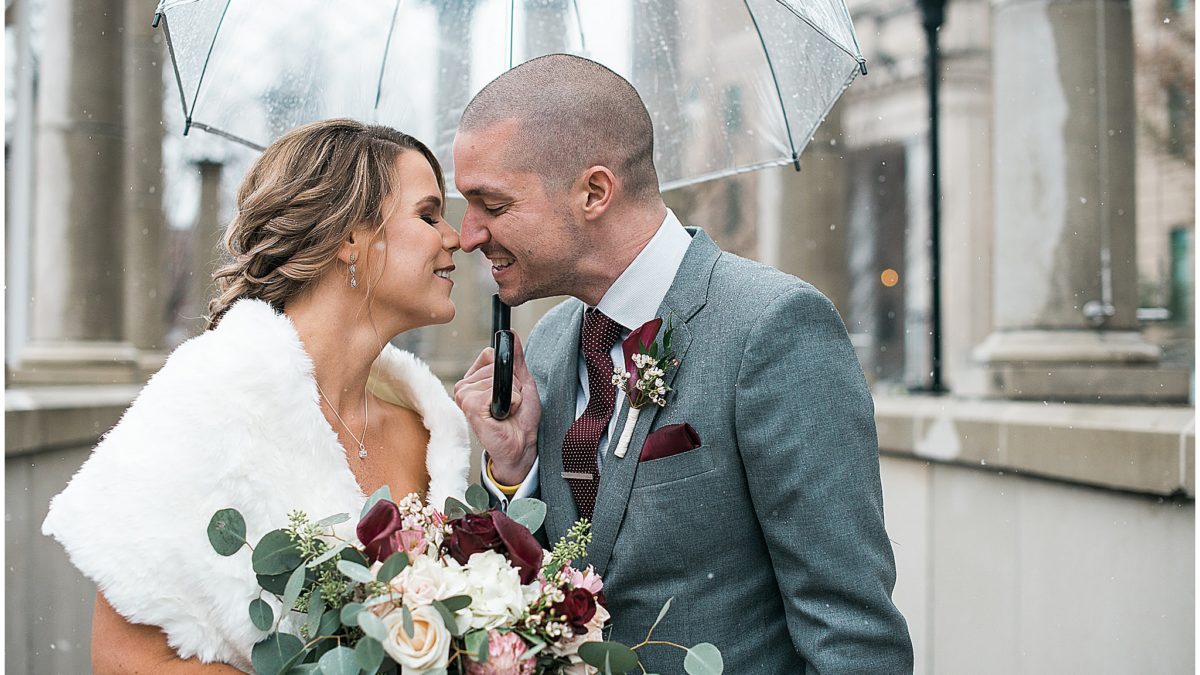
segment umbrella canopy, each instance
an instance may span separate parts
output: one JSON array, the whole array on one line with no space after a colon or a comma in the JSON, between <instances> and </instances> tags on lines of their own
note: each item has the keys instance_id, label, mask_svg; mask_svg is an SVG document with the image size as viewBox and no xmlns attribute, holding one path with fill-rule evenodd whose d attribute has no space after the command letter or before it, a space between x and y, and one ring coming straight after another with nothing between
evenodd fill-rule
<instances>
[{"instance_id":1,"label":"umbrella canopy","mask_svg":"<svg viewBox=\"0 0 1200 675\"><path fill-rule=\"evenodd\" d=\"M154 20L166 33L183 105L185 129L200 128L259 149L299 124L330 117L347 117L392 126L427 141L452 175L451 147L459 115L473 94L513 65L550 53L571 53L599 61L630 81L645 101L653 121L660 181L664 190L771 165L794 163L839 95L865 67L844 0L337 0L162 0Z\"/></svg>"}]
</instances>

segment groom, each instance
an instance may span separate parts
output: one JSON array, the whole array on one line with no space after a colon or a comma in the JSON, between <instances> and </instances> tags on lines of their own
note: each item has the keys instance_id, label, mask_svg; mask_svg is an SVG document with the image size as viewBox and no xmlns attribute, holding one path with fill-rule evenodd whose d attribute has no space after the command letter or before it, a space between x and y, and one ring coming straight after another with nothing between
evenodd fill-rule
<instances>
[{"instance_id":1,"label":"groom","mask_svg":"<svg viewBox=\"0 0 1200 675\"><path fill-rule=\"evenodd\" d=\"M490 261L501 298L510 305L552 295L574 296L544 315L515 364L513 413L501 422L489 417L493 353L486 349L454 391L486 453L485 484L499 501L537 494L549 507L544 533L553 543L579 518L591 518L594 536L586 561L604 576L614 638L631 645L641 641L668 597L675 601L653 637L685 645L712 641L721 651L729 673L911 673L913 653L905 621L890 599L896 568L884 525L872 402L840 317L827 298L801 280L720 250L702 229L684 228L661 199L653 159L652 123L638 94L626 81L598 64L574 56L550 55L512 69L482 89L464 111L454 145L455 183L469 204L460 230L463 250L480 249ZM624 457L615 452L630 411L625 394L613 384L614 366L625 370L620 341L657 316L673 327L671 350L679 364L662 375L667 402L640 408ZM669 646L652 645L638 651L651 672L682 672L683 653Z\"/></svg>"}]
</instances>

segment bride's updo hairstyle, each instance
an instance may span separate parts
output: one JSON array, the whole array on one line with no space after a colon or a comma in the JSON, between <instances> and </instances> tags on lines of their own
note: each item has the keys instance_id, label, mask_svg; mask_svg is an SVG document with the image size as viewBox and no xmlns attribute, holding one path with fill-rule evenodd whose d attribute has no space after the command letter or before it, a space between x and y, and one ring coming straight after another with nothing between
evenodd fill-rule
<instances>
[{"instance_id":1,"label":"bride's updo hairstyle","mask_svg":"<svg viewBox=\"0 0 1200 675\"><path fill-rule=\"evenodd\" d=\"M237 213L227 229L223 242L225 262L213 275L219 293L208 305L208 329L215 327L229 307L240 298L256 298L267 302L280 311L337 260L337 253L354 228L365 223L374 226L376 235L384 220L383 202L395 187L393 166L400 153L408 149L421 153L432 167L444 200L446 188L440 166L432 152L419 140L388 127L360 123L349 119L332 119L312 123L292 130L267 147L245 176L237 194Z\"/></svg>"}]
</instances>

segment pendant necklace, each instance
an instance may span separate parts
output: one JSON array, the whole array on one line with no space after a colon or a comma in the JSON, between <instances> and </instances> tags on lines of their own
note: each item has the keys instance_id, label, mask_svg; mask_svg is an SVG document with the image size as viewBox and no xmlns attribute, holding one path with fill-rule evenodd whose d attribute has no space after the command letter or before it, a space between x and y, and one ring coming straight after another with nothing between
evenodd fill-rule
<instances>
[{"instance_id":1,"label":"pendant necklace","mask_svg":"<svg viewBox=\"0 0 1200 675\"><path fill-rule=\"evenodd\" d=\"M350 428L342 419L337 411L314 378L314 383L317 388L319 393L335 416L335 417L351 437L358 444L358 454L359 458L365 460L368 454L365 444L365 439L367 431L369 427L369 411L367 403L367 395L364 391L364 427L361 439L353 434Z\"/></svg>"}]
</instances>

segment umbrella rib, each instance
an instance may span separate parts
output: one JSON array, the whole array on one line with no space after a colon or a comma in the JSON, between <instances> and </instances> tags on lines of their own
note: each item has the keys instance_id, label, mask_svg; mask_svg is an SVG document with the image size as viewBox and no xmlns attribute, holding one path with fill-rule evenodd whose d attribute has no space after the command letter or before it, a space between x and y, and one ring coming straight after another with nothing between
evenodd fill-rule
<instances>
[{"instance_id":1,"label":"umbrella rib","mask_svg":"<svg viewBox=\"0 0 1200 675\"><path fill-rule=\"evenodd\" d=\"M374 110L378 110L381 98L382 82L384 76L386 64L395 27L401 0L396 0L394 8L393 15L381 60L377 88L374 105Z\"/></svg>"},{"instance_id":2,"label":"umbrella rib","mask_svg":"<svg viewBox=\"0 0 1200 675\"><path fill-rule=\"evenodd\" d=\"M210 126L201 122L192 122L191 126L244 145L261 152L265 150L264 146L257 144L233 134Z\"/></svg>"},{"instance_id":3,"label":"umbrella rib","mask_svg":"<svg viewBox=\"0 0 1200 675\"><path fill-rule=\"evenodd\" d=\"M830 36L829 33L806 17L797 12L785 2L781 0L774 0L780 5L798 19L806 23L815 31L829 42L843 51L848 55L859 63L861 69L865 70L865 60L860 53L855 53L851 51L837 40ZM852 29L851 37L854 42L855 49L860 50L856 37ZM846 13L847 20L850 20L849 14L847 8Z\"/></svg>"},{"instance_id":4,"label":"umbrella rib","mask_svg":"<svg viewBox=\"0 0 1200 675\"><path fill-rule=\"evenodd\" d=\"M510 0L509 17L509 44L507 69L510 70L513 68L515 31L515 0Z\"/></svg>"},{"instance_id":5,"label":"umbrella rib","mask_svg":"<svg viewBox=\"0 0 1200 675\"><path fill-rule=\"evenodd\" d=\"M781 113L783 117L794 164L799 171L799 159L792 133L787 109L784 103L781 90L771 56L754 13L748 0L743 0L744 5L757 33L772 79L778 99Z\"/></svg>"},{"instance_id":6,"label":"umbrella rib","mask_svg":"<svg viewBox=\"0 0 1200 675\"><path fill-rule=\"evenodd\" d=\"M197 82L196 91L192 101L192 110L194 111L202 86L216 41L219 35L232 0L227 0L223 9L207 53L205 59L199 78Z\"/></svg>"},{"instance_id":7,"label":"umbrella rib","mask_svg":"<svg viewBox=\"0 0 1200 675\"><path fill-rule=\"evenodd\" d=\"M187 98L183 86L177 63L177 59L169 28L169 22L165 14L156 14L156 24L159 17L162 19L162 26L170 55L172 67L180 94L181 107L182 107L186 125L190 125L190 115L187 105ZM185 125L184 134L186 135L187 130Z\"/></svg>"},{"instance_id":8,"label":"umbrella rib","mask_svg":"<svg viewBox=\"0 0 1200 675\"><path fill-rule=\"evenodd\" d=\"M582 54L587 54L586 40L578 0L571 0L574 7L576 17L576 21L580 38L580 46Z\"/></svg>"}]
</instances>

